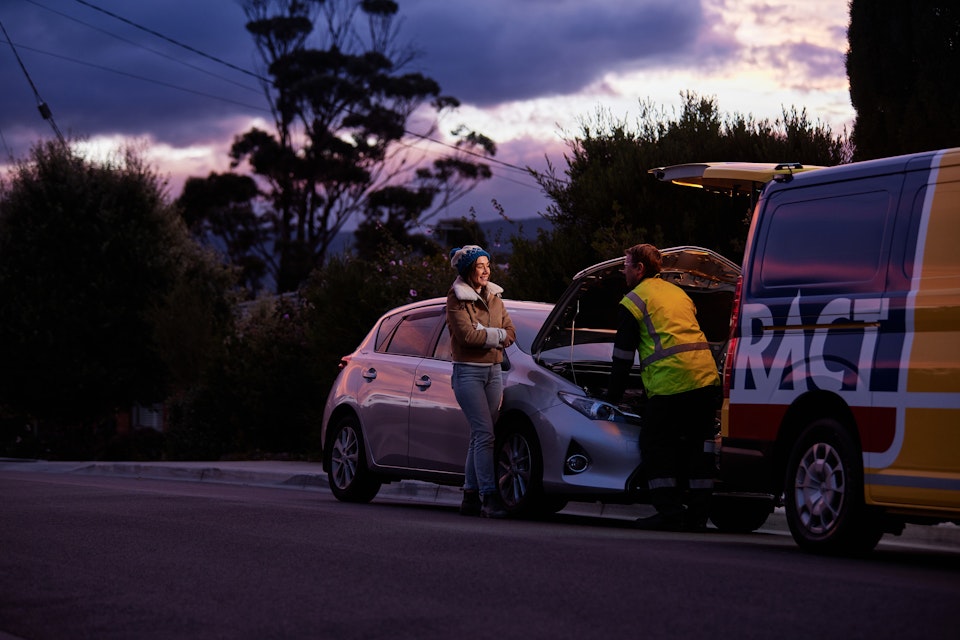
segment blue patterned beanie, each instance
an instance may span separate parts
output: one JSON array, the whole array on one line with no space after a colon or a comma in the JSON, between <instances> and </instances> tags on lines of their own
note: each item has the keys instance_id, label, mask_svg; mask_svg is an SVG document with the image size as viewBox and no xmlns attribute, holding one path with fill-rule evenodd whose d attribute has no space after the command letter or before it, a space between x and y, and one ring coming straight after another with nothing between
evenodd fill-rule
<instances>
[{"instance_id":1,"label":"blue patterned beanie","mask_svg":"<svg viewBox=\"0 0 960 640\"><path fill-rule=\"evenodd\" d=\"M458 247L451 250L449 255L451 260L451 265L456 269L460 276L465 278L469 270L473 264L479 257L484 256L490 259L490 254L477 245L466 245L463 247Z\"/></svg>"}]
</instances>

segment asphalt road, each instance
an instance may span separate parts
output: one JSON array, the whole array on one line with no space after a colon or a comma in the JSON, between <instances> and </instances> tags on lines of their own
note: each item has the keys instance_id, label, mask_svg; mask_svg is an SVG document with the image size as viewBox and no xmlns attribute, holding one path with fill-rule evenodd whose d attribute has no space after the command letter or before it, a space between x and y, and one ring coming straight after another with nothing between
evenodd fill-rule
<instances>
[{"instance_id":1,"label":"asphalt road","mask_svg":"<svg viewBox=\"0 0 960 640\"><path fill-rule=\"evenodd\" d=\"M632 530L626 513L564 513L545 521L494 521L459 516L454 506L418 488L383 496L370 505L342 505L308 475L294 474L268 487L249 475L240 480L208 464L201 473L160 480L114 468L114 472L10 469L0 463L0 637L29 638L523 638L592 637L703 638L955 638L955 606L960 600L960 549L901 540L882 545L867 559L820 558L801 553L784 532L769 530L749 535L656 533Z\"/></svg>"},{"instance_id":2,"label":"asphalt road","mask_svg":"<svg viewBox=\"0 0 960 640\"><path fill-rule=\"evenodd\" d=\"M244 460L240 461L128 462L79 462L31 460L0 458L0 470L55 474L175 480L191 482L238 484L252 486L279 486L312 490L328 490L327 478L319 463L313 462ZM377 498L449 506L458 505L461 495L457 488L416 481L404 481L385 484ZM933 548L960 548L960 526L945 524L936 526L907 525L901 536L885 535L881 541L880 546L929 546ZM598 503L570 503L564 514L580 515L629 520L652 514L653 510L648 505L602 505ZM766 533L789 532L783 512L780 508L771 515L761 531Z\"/></svg>"}]
</instances>

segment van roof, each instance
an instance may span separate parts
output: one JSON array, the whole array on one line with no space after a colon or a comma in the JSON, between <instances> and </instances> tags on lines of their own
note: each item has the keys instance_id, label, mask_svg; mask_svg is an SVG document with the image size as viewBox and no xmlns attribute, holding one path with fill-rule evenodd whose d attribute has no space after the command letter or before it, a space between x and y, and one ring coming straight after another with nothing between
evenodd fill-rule
<instances>
[{"instance_id":1,"label":"van roof","mask_svg":"<svg viewBox=\"0 0 960 640\"><path fill-rule=\"evenodd\" d=\"M682 164L650 169L648 172L661 181L726 193L739 194L750 194L772 180L791 176L797 173L824 168L816 165L803 165L798 163L707 162Z\"/></svg>"}]
</instances>

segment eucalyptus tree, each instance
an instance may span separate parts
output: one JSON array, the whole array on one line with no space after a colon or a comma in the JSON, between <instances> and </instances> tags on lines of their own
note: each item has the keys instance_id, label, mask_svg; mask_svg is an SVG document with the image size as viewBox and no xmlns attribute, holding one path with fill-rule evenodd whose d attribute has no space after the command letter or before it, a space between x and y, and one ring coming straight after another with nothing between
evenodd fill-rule
<instances>
[{"instance_id":1,"label":"eucalyptus tree","mask_svg":"<svg viewBox=\"0 0 960 640\"><path fill-rule=\"evenodd\" d=\"M232 209L237 226L246 234L242 251L259 255L280 292L294 290L324 261L337 234L356 216L366 223L411 233L492 173L486 161L497 152L493 140L462 125L453 126L441 157L429 156L422 143L439 138L439 117L460 105L454 97L444 95L436 81L412 69L417 53L410 44L401 43L397 2L390 0L244 0L248 28L263 66L261 77L273 118L271 131L255 127L236 137L231 149L233 170L247 169L261 199L253 205L255 217L244 214L235 197L228 205L203 207L186 197L180 200L198 228L215 213ZM184 194L203 188L197 181L217 179L213 176L187 183Z\"/></svg>"}]
</instances>

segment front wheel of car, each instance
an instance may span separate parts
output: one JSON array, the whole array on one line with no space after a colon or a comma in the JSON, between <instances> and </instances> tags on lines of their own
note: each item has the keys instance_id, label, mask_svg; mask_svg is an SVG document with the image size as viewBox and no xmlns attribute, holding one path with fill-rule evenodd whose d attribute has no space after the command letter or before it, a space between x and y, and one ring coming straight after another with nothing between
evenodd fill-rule
<instances>
[{"instance_id":1,"label":"front wheel of car","mask_svg":"<svg viewBox=\"0 0 960 640\"><path fill-rule=\"evenodd\" d=\"M378 494L382 482L367 469L363 439L358 419L352 415L345 415L337 420L333 429L330 445L330 454L328 480L333 495L340 501L358 503L369 503Z\"/></svg>"},{"instance_id":2,"label":"front wheel of car","mask_svg":"<svg viewBox=\"0 0 960 640\"><path fill-rule=\"evenodd\" d=\"M854 554L868 552L876 546L883 533L880 523L864 502L864 485L861 452L851 434L835 421L827 419L815 421L805 429L792 448L787 465L785 481L785 508L787 521L793 538L802 549L819 553L832 554Z\"/></svg>"},{"instance_id":3,"label":"front wheel of car","mask_svg":"<svg viewBox=\"0 0 960 640\"><path fill-rule=\"evenodd\" d=\"M542 466L539 445L532 428L525 425L508 425L497 437L495 456L496 478L502 501L511 515L526 516L536 515L543 498L542 483Z\"/></svg>"}]
</instances>

